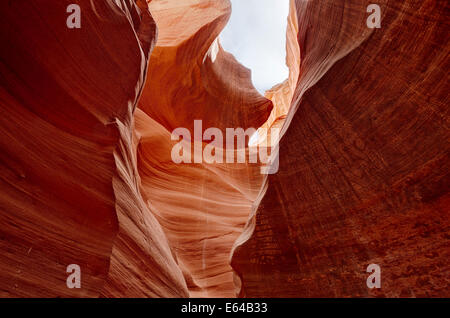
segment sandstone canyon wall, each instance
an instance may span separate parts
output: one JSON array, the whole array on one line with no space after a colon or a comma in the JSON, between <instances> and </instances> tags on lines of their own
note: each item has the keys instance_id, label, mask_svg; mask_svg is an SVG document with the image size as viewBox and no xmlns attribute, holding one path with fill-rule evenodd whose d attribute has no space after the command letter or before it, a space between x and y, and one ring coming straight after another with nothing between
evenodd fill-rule
<instances>
[{"instance_id":1,"label":"sandstone canyon wall","mask_svg":"<svg viewBox=\"0 0 450 318\"><path fill-rule=\"evenodd\" d=\"M259 94L252 85L249 71L237 62L232 55L224 51L216 38L225 25L231 12L230 1L198 1L154 1L150 3L150 9L159 29L158 39L150 60L147 81L135 116L139 138L138 155L138 164L144 198L164 229L170 244L186 279L192 297L232 297L236 295L233 273L229 260L233 244L242 231L251 211L251 206L262 186L263 180L259 164L209 164L205 163L191 164L175 164L171 158L171 150L175 142L170 140L172 130L179 127L190 129L192 138L196 138L193 128L194 120L202 120L203 128L216 127L224 130L229 127L259 127L266 121L272 109L272 102Z\"/></svg>"},{"instance_id":2,"label":"sandstone canyon wall","mask_svg":"<svg viewBox=\"0 0 450 318\"><path fill-rule=\"evenodd\" d=\"M1 215L0 295L6 297L94 297L104 294L110 296L187 296L186 284L172 254L159 224L147 209L139 193L135 158L131 143L132 117L144 83L150 50L155 40L155 26L145 2L123 1L77 1L83 11L82 29L70 29L66 27L66 8L72 1L56 1L50 5L44 0L22 2L1 1L1 124ZM66 266L77 263L82 269L82 289L69 289L66 285Z\"/></svg>"},{"instance_id":3,"label":"sandstone canyon wall","mask_svg":"<svg viewBox=\"0 0 450 318\"><path fill-rule=\"evenodd\" d=\"M448 4L444 1L379 1L383 15L381 29L368 29L366 24L368 0L307 1L291 0L288 20L286 61L290 71L289 78L261 96L252 86L250 72L221 47L218 38L232 11L229 0L146 0L62 1L1 1L0 94L0 297L277 297L349 297L448 296L449 223L448 36ZM279 172L273 175L260 174L261 163L174 163L170 152L177 142L170 133L177 127L187 127L194 141L193 120L202 120L203 128L280 127ZM382 268L382 288L371 290L366 287L366 267L373 262ZM82 289L71 289L66 287L66 266L77 263L82 268ZM66 28L66 7L75 2L82 8L82 28Z\"/></svg>"},{"instance_id":4,"label":"sandstone canyon wall","mask_svg":"<svg viewBox=\"0 0 450 318\"><path fill-rule=\"evenodd\" d=\"M448 30L448 3L437 1L380 1L383 17L381 28L371 33L365 26L367 1L295 1L298 20L298 39L301 55L299 78L284 128L285 133L280 143L280 171L269 177L268 187L246 232L247 240L234 249L232 264L242 281L241 297L364 297L371 296L394 297L414 297L449 296L449 169ZM382 274L382 289L368 289L365 283L367 266L372 263L379 264Z\"/></svg>"}]
</instances>

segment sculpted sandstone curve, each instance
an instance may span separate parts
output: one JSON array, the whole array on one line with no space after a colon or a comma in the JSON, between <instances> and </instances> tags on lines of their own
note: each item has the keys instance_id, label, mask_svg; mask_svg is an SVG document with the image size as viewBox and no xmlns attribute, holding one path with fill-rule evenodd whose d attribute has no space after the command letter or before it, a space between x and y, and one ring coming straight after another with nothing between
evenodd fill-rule
<instances>
[{"instance_id":1,"label":"sculpted sandstone curve","mask_svg":"<svg viewBox=\"0 0 450 318\"><path fill-rule=\"evenodd\" d=\"M449 5L443 1L379 1L383 17L380 29L370 29L366 25L368 0L291 0L286 39L286 62L290 71L288 79L261 95L252 86L250 71L222 48L218 38L231 13L230 0L76 0L82 11L81 29L66 27L67 9L72 0L1 1L0 37L0 297L448 297L449 255L449 193L448 30ZM202 131L214 127L225 133L226 128L259 128L257 138L247 139L241 148L218 147L214 151L237 156L242 149L247 158L241 163L174 162L174 146L185 146L193 154L212 145L194 130L194 120L202 120ZM277 174L262 175L263 162L249 162L249 153L257 147L268 148L280 162ZM368 264L379 264L382 272L382 289L369 289L366 284ZM82 275L81 289L66 287L68 264L79 264ZM186 128L190 138L179 140L172 132L177 128ZM282 138L272 139L273 133L266 128L280 128Z\"/></svg>"},{"instance_id":2,"label":"sculpted sandstone curve","mask_svg":"<svg viewBox=\"0 0 450 318\"><path fill-rule=\"evenodd\" d=\"M448 31L444 25L449 4L431 1L411 2L383 1L381 7L383 14L382 27L373 32L366 27L365 16L366 1L329 1L295 1L299 29L298 38L301 54L299 78L280 144L280 169L277 175L269 176L267 190L233 254L232 265L242 280L241 297L440 297L449 295L445 281L448 276L449 180L448 81L443 80L448 69ZM380 265L382 273L382 289L369 289L366 285L366 268L372 263Z\"/></svg>"},{"instance_id":3,"label":"sculpted sandstone curve","mask_svg":"<svg viewBox=\"0 0 450 318\"><path fill-rule=\"evenodd\" d=\"M138 166L142 184L142 192L150 209L163 227L178 262L185 276L191 297L233 297L237 293L229 263L230 253L236 238L240 235L249 216L253 200L257 197L263 182L259 164L175 164L171 158L171 149L177 143L171 140L172 129L183 127L191 130L191 137L194 138L193 126L194 120L201 119L204 130L211 127L222 129L258 127L267 120L272 108L272 102L259 94L252 85L250 72L237 62L231 54L225 52L218 42L217 36L225 25L230 13L229 1L183 1L154 1L149 5L159 30L159 36L150 61L148 78L138 110L135 114L139 139L138 154Z\"/></svg>"},{"instance_id":4,"label":"sculpted sandstone curve","mask_svg":"<svg viewBox=\"0 0 450 318\"><path fill-rule=\"evenodd\" d=\"M204 0L171 1L155 0L150 3L150 9L158 27L158 39L150 60L146 85L139 106L146 113L170 131L182 126L193 131L193 123L195 119L201 119L205 127L216 127L220 129L239 127L246 129L250 127L258 128L265 122L272 109L272 102L260 95L252 85L250 71L238 63L231 54L224 52L219 43L217 37L225 25L231 12L230 2L226 0L210 1Z\"/></svg>"},{"instance_id":5,"label":"sculpted sandstone curve","mask_svg":"<svg viewBox=\"0 0 450 318\"><path fill-rule=\"evenodd\" d=\"M137 180L130 135L132 122L132 114L143 86L150 48L154 38L154 24L144 2L115 1L78 1L83 11L82 29L67 29L65 11L71 1L59 1L48 6L47 1L36 0L24 2L3 1L0 6L3 15L1 21L1 87L0 146L1 150L0 243L0 295L6 297L98 297L107 279L106 295L116 296L129 295L186 296L185 282L172 256L158 223L147 216L143 217L146 229L141 232L129 223L147 211L140 196L136 197ZM70 264L77 264L82 268L82 289L69 289L66 285L66 267ZM124 276L129 281L134 275L146 283L140 290L131 292L124 289ZM131 237L136 247L131 248L122 244ZM144 260L135 259L136 254L147 256ZM130 263L140 262L138 267L130 269ZM148 277L149 267L154 275ZM154 264L146 263L153 258Z\"/></svg>"}]
</instances>

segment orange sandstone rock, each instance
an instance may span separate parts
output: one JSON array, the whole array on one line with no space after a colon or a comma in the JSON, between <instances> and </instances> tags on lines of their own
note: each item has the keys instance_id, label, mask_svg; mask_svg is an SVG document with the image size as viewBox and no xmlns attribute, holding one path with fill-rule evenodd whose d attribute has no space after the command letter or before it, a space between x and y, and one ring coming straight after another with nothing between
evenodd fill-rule
<instances>
[{"instance_id":1,"label":"orange sandstone rock","mask_svg":"<svg viewBox=\"0 0 450 318\"><path fill-rule=\"evenodd\" d=\"M383 17L381 29L367 29L367 0L307 1L291 0L287 37L287 61L290 77L261 96L251 84L250 72L222 49L217 37L227 22L231 8L229 0L77 1L82 11L82 29L66 28L66 7L73 1L1 1L0 98L0 297L235 297L349 297L448 296L449 194L448 72L448 33L446 21L449 5L443 1L380 1ZM195 119L202 120L203 128L281 128L280 169L277 175L265 176L260 173L261 163L175 164L171 158L173 129L184 126L192 132ZM366 287L366 267L373 262L382 269L382 289L371 290ZM66 266L78 263L82 272L82 289L71 289L66 287ZM271 137L260 135L257 145Z\"/></svg>"},{"instance_id":2,"label":"orange sandstone rock","mask_svg":"<svg viewBox=\"0 0 450 318\"><path fill-rule=\"evenodd\" d=\"M170 1L155 0L150 3L150 9L158 27L158 39L150 60L147 80L139 106L144 112L171 132L175 128L184 127L192 130L194 119L201 119L205 127L215 127L223 129L230 127L257 128L265 122L272 108L272 102L258 93L251 83L250 71L238 63L231 54L224 52L219 43L217 38L229 18L231 7L228 0L210 1L204 0Z\"/></svg>"},{"instance_id":3,"label":"orange sandstone rock","mask_svg":"<svg viewBox=\"0 0 450 318\"><path fill-rule=\"evenodd\" d=\"M60 1L48 5L47 1L34 0L24 2L4 1L0 4L1 20L0 79L1 83L0 98L0 162L0 295L6 297L94 297L100 294L107 278L106 295L119 296L134 295L187 296L184 281L157 223L147 211L136 191L137 182L130 135L132 131L132 114L143 86L151 44L154 40L154 24L149 12L138 8L133 1L78 1L82 11L82 29L69 29L66 25L66 7L72 1ZM82 273L82 289L69 289L66 285L66 267L72 263L80 265ZM145 282L130 291L123 288L134 276ZM141 224L129 225L141 218Z\"/></svg>"},{"instance_id":4,"label":"orange sandstone rock","mask_svg":"<svg viewBox=\"0 0 450 318\"><path fill-rule=\"evenodd\" d=\"M445 79L449 65L448 52L447 3L435 1L412 2L382 1L382 27L373 32L365 26L367 1L295 1L298 22L300 54L300 73L280 144L280 172L268 178L268 188L232 257L232 264L242 281L241 296L254 297L448 297L449 257L449 176L448 83ZM366 267L373 262L381 267L381 289L369 289L366 285Z\"/></svg>"},{"instance_id":5,"label":"orange sandstone rock","mask_svg":"<svg viewBox=\"0 0 450 318\"><path fill-rule=\"evenodd\" d=\"M178 262L185 276L191 297L232 297L237 294L229 261L233 244L242 231L251 211L252 203L259 193L263 180L259 164L175 164L171 158L171 150L176 142L170 140L173 128L184 127L191 130L195 119L201 119L204 131L211 126L221 129L258 127L267 120L272 108L272 102L259 94L252 85L249 71L239 64L232 55L223 51L217 39L230 14L229 1L204 1L152 1L150 8L159 29L158 40L150 61L148 77L139 108L135 113L137 133L139 137L138 156L139 173L142 180L142 192L150 209L163 227Z\"/></svg>"}]
</instances>

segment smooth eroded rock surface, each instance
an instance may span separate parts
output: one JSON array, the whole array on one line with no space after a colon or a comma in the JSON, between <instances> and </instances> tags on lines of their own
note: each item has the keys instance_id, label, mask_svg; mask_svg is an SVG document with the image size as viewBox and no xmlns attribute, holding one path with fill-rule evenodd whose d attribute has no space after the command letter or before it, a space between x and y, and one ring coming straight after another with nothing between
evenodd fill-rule
<instances>
[{"instance_id":1,"label":"smooth eroded rock surface","mask_svg":"<svg viewBox=\"0 0 450 318\"><path fill-rule=\"evenodd\" d=\"M286 39L290 77L261 96L252 85L250 71L222 48L217 38L232 12L229 0L72 0L1 1L0 92L0 297L250 297L449 297L449 178L448 19L449 5L444 1L379 1L382 12L381 29L371 29L366 26L368 0L291 0ZM215 126L225 134L225 128L261 128L249 147L248 138L242 147L247 159L242 163L175 163L172 157L174 146L187 145L192 154L212 146L194 131L194 120L202 120L202 132ZM257 146L274 150L279 146L279 172L270 176L261 173L264 162L250 163L249 152ZM81 29L68 29L66 7L74 1L81 7ZM81 269L81 289L71 289L66 286L68 264L78 264ZM366 284L368 264L381 266L381 289L369 289ZM172 130L186 127L190 138L179 143ZM262 128L281 128L281 140L273 140ZM238 155L238 147L226 149L215 150Z\"/></svg>"},{"instance_id":2,"label":"smooth eroded rock surface","mask_svg":"<svg viewBox=\"0 0 450 318\"><path fill-rule=\"evenodd\" d=\"M365 23L367 1L295 1L299 30L298 37L301 55L299 78L280 147L280 171L269 177L267 190L258 207L251 236L234 251L232 264L242 280L241 297L365 297L369 296L406 297L448 296L449 254L449 176L448 83L445 79L449 67L447 18L448 4L434 1L384 1L380 3L383 15L382 26L371 33ZM366 268L373 262L381 267L382 289L369 289L366 285Z\"/></svg>"}]
</instances>

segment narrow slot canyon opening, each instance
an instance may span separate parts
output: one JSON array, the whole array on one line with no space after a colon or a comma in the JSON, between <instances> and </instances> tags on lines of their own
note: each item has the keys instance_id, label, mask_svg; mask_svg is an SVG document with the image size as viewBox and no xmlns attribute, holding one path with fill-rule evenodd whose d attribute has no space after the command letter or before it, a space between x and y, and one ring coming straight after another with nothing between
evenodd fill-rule
<instances>
[{"instance_id":1,"label":"narrow slot canyon opening","mask_svg":"<svg viewBox=\"0 0 450 318\"><path fill-rule=\"evenodd\" d=\"M234 55L237 60L252 71L252 82L256 89L263 95L268 90L287 79L289 75L289 70L286 64L286 37L287 23L289 12L289 0L231 0L232 6L232 13L227 25L220 35L220 42L224 49Z\"/></svg>"},{"instance_id":2,"label":"narrow slot canyon opening","mask_svg":"<svg viewBox=\"0 0 450 318\"><path fill-rule=\"evenodd\" d=\"M292 29L289 22L290 0L259 0L231 1L231 17L229 1L190 0L185 2L154 0L148 6L158 28L158 37L150 58L146 84L135 115L136 132L140 139L137 153L141 192L150 212L162 228L191 297L236 297L240 292L240 283L231 266L230 259L234 247L245 233L254 202L258 201L265 179L267 167L271 168L273 147L279 140L268 133L276 119L285 114L285 103L283 85L289 81L290 70L286 64L287 46L287 31ZM254 135L244 137L248 147L238 148L238 141L228 148L227 129L236 131L259 130ZM174 160L172 149L186 139L188 159L184 160L184 146L182 160ZM206 145L214 145L214 159L218 150L223 161L204 161ZM209 129L214 129L214 139L225 141L217 147L203 135ZM250 162L250 152L261 145L263 150L258 151L257 162ZM172 135L176 130L184 133L172 139ZM227 163L228 153L232 153L232 161ZM252 78L243 66L251 70ZM241 152L244 160L239 162Z\"/></svg>"},{"instance_id":3,"label":"narrow slot canyon opening","mask_svg":"<svg viewBox=\"0 0 450 318\"><path fill-rule=\"evenodd\" d=\"M441 298L450 296L448 262L450 224L448 98L448 1L380 1L379 5L359 0L81 0L53 2L51 7L43 1L0 1L0 34L3 43L0 60L0 298L136 298L168 298L172 301L150 301L151 308L171 314L275 313L278 308L297 310L305 301L283 303L285 298L373 298ZM214 301L189 299L209 297Z\"/></svg>"}]
</instances>

